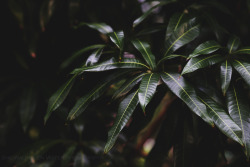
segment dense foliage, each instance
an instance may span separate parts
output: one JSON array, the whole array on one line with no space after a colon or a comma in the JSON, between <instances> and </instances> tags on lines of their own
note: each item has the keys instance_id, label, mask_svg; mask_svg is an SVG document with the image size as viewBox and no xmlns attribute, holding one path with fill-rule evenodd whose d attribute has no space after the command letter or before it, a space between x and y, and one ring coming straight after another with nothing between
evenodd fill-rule
<instances>
[{"instance_id":1,"label":"dense foliage","mask_svg":"<svg viewBox=\"0 0 250 167\"><path fill-rule=\"evenodd\" d=\"M250 150L250 113L249 98L250 76L250 58L249 24L250 0L232 1L234 2L210 0L199 1L169 0L144 1L126 0L122 1L112 0L108 1L74 0L63 1L55 0L26 1L10 0L5 2L7 17L7 52L10 56L1 65L9 64L8 74L1 75L2 90L0 95L2 115L1 132L2 161L4 165L31 166L127 166L221 167L249 166Z\"/></svg>"}]
</instances>

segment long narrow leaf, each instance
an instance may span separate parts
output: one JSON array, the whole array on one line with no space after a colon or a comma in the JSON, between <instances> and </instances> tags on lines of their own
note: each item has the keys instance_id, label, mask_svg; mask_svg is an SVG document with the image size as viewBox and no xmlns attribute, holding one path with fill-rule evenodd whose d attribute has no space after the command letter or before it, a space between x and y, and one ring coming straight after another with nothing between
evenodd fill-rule
<instances>
[{"instance_id":1,"label":"long narrow leaf","mask_svg":"<svg viewBox=\"0 0 250 167\"><path fill-rule=\"evenodd\" d=\"M236 50L237 50L240 44L240 39L238 37L234 36L232 36L231 38L230 36L229 42L228 40L227 46L229 53L230 54Z\"/></svg>"},{"instance_id":2,"label":"long narrow leaf","mask_svg":"<svg viewBox=\"0 0 250 167\"><path fill-rule=\"evenodd\" d=\"M132 78L128 80L114 93L113 98L117 98L124 95L130 91L134 86L140 82L143 76L147 74L148 73L144 73L137 75Z\"/></svg>"},{"instance_id":3,"label":"long narrow leaf","mask_svg":"<svg viewBox=\"0 0 250 167\"><path fill-rule=\"evenodd\" d=\"M89 27L98 31L103 34L108 34L113 32L113 29L108 25L104 23L80 23L78 26L78 27L85 26L85 25Z\"/></svg>"},{"instance_id":4,"label":"long narrow leaf","mask_svg":"<svg viewBox=\"0 0 250 167\"><path fill-rule=\"evenodd\" d=\"M154 73L150 73L152 74L148 74L144 76L143 77L140 86L138 95L139 97L139 101L142 108L145 114L145 109L148 103L149 103L156 91L157 86L159 79L159 75Z\"/></svg>"},{"instance_id":5,"label":"long narrow leaf","mask_svg":"<svg viewBox=\"0 0 250 167\"><path fill-rule=\"evenodd\" d=\"M234 140L242 145L243 145L241 138L240 140L242 133L241 135L241 130L239 127L231 118L223 108L210 98L204 94L198 98L206 105L207 109L207 110L210 116L213 120L215 124L225 135Z\"/></svg>"},{"instance_id":6,"label":"long narrow leaf","mask_svg":"<svg viewBox=\"0 0 250 167\"><path fill-rule=\"evenodd\" d=\"M205 42L199 45L193 52L193 53L190 54L188 58L192 58L200 55L209 54L214 52L218 50L221 46L215 41L209 41Z\"/></svg>"},{"instance_id":7,"label":"long narrow leaf","mask_svg":"<svg viewBox=\"0 0 250 167\"><path fill-rule=\"evenodd\" d=\"M242 48L234 52L231 53L233 54L250 54L250 47L245 47L243 48Z\"/></svg>"},{"instance_id":8,"label":"long narrow leaf","mask_svg":"<svg viewBox=\"0 0 250 167\"><path fill-rule=\"evenodd\" d=\"M68 166L71 159L76 149L76 145L71 145L73 146L68 147L65 152L62 156L61 165L61 167L67 167Z\"/></svg>"},{"instance_id":9,"label":"long narrow leaf","mask_svg":"<svg viewBox=\"0 0 250 167\"><path fill-rule=\"evenodd\" d=\"M156 67L155 60L155 56L152 54L149 44L145 42L143 42L137 39L137 40L132 41L133 45L139 50L142 55L144 59L149 65L152 69L155 69Z\"/></svg>"},{"instance_id":10,"label":"long narrow leaf","mask_svg":"<svg viewBox=\"0 0 250 167\"><path fill-rule=\"evenodd\" d=\"M245 147L245 153L249 159L250 156L250 111L249 113L250 109L247 100L245 100L246 96L247 95L243 95L243 92L235 88L237 87L231 86L227 93L227 104L229 113L232 118L241 129L242 131L242 137L243 143Z\"/></svg>"},{"instance_id":11,"label":"long narrow leaf","mask_svg":"<svg viewBox=\"0 0 250 167\"><path fill-rule=\"evenodd\" d=\"M250 63L238 60L233 60L232 63L233 66L238 72L249 86L250 86Z\"/></svg>"},{"instance_id":12,"label":"long narrow leaf","mask_svg":"<svg viewBox=\"0 0 250 167\"><path fill-rule=\"evenodd\" d=\"M185 23L180 26L166 41L165 44L166 50L164 53L164 57L172 53L181 47L195 39L199 34L200 30L199 29L199 25L195 24L196 20L195 19L191 19L188 23Z\"/></svg>"},{"instance_id":13,"label":"long narrow leaf","mask_svg":"<svg viewBox=\"0 0 250 167\"><path fill-rule=\"evenodd\" d=\"M175 95L185 102L190 109L196 114L199 116L205 121L212 126L214 126L212 119L209 116L206 110L206 106L201 102L200 101L197 96L194 88L182 77L180 77L180 74L174 73L168 73L166 72L162 74L161 77L163 81Z\"/></svg>"},{"instance_id":14,"label":"long narrow leaf","mask_svg":"<svg viewBox=\"0 0 250 167\"><path fill-rule=\"evenodd\" d=\"M119 134L123 128L129 120L139 101L138 100L138 95L137 97L138 91L137 89L137 91L132 93L129 95L120 103L117 116L112 127L111 128L108 133L108 140L105 146L104 151L106 153L112 148Z\"/></svg>"},{"instance_id":15,"label":"long narrow leaf","mask_svg":"<svg viewBox=\"0 0 250 167\"><path fill-rule=\"evenodd\" d=\"M170 19L167 27L166 35L166 39L167 38L180 27L183 23L187 21L187 17L185 13L178 13L174 14Z\"/></svg>"},{"instance_id":16,"label":"long narrow leaf","mask_svg":"<svg viewBox=\"0 0 250 167\"><path fill-rule=\"evenodd\" d=\"M103 47L100 48L96 50L90 55L86 61L85 65L87 66L91 66L97 63L98 62L103 51Z\"/></svg>"},{"instance_id":17,"label":"long narrow leaf","mask_svg":"<svg viewBox=\"0 0 250 167\"><path fill-rule=\"evenodd\" d=\"M204 68L208 66L210 66L215 64L223 60L224 59L221 55L215 54L217 55L206 56L191 58L184 68L182 72L182 75L188 73L192 72L199 69Z\"/></svg>"},{"instance_id":18,"label":"long narrow leaf","mask_svg":"<svg viewBox=\"0 0 250 167\"><path fill-rule=\"evenodd\" d=\"M113 69L122 68L135 68L142 69L142 68L146 69L150 69L149 67L142 62L136 59L128 58L130 59L124 59L121 61L116 61L115 58L112 58L108 60L99 64L97 64L93 66L84 67L75 69L72 73L73 74L85 71L95 71L93 72L104 71Z\"/></svg>"},{"instance_id":19,"label":"long narrow leaf","mask_svg":"<svg viewBox=\"0 0 250 167\"><path fill-rule=\"evenodd\" d=\"M232 67L230 63L230 61L229 63L227 59L226 61L221 64L220 70L220 74L221 86L223 94L225 95L228 88L230 84L232 73Z\"/></svg>"},{"instance_id":20,"label":"long narrow leaf","mask_svg":"<svg viewBox=\"0 0 250 167\"><path fill-rule=\"evenodd\" d=\"M46 123L52 112L58 108L63 102L66 98L70 91L72 87L76 77L78 74L76 73L75 75L71 77L71 79L58 89L50 98L48 104L47 112L44 118L44 123Z\"/></svg>"},{"instance_id":21,"label":"long narrow leaf","mask_svg":"<svg viewBox=\"0 0 250 167\"><path fill-rule=\"evenodd\" d=\"M122 31L118 31L120 32L113 32L109 34L111 40L118 48L122 50L124 45L124 32Z\"/></svg>"}]
</instances>

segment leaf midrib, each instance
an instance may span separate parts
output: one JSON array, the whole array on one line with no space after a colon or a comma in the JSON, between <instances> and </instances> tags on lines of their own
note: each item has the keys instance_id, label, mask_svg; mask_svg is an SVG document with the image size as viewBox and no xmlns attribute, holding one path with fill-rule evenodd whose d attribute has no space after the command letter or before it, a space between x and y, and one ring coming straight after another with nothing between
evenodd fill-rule
<instances>
[{"instance_id":1,"label":"leaf midrib","mask_svg":"<svg viewBox=\"0 0 250 167\"><path fill-rule=\"evenodd\" d=\"M154 67L150 56L149 55L149 54L144 46L141 42L141 41L138 40L138 41L142 47L143 49L146 53L149 59L153 69L153 67Z\"/></svg>"},{"instance_id":2,"label":"leaf midrib","mask_svg":"<svg viewBox=\"0 0 250 167\"><path fill-rule=\"evenodd\" d=\"M240 62L238 60L234 60L241 65L247 72L250 77L250 74L246 67Z\"/></svg>"},{"instance_id":3,"label":"leaf midrib","mask_svg":"<svg viewBox=\"0 0 250 167\"><path fill-rule=\"evenodd\" d=\"M149 77L146 88L146 91L144 95L144 102L143 106L144 108L143 109L145 110L145 102L148 89L149 83L153 74L153 72Z\"/></svg>"},{"instance_id":4,"label":"leaf midrib","mask_svg":"<svg viewBox=\"0 0 250 167\"><path fill-rule=\"evenodd\" d=\"M213 45L215 46L208 47L201 50L193 54L191 57L193 57L193 55L196 55L206 50L216 47L221 47L218 45Z\"/></svg>"}]
</instances>

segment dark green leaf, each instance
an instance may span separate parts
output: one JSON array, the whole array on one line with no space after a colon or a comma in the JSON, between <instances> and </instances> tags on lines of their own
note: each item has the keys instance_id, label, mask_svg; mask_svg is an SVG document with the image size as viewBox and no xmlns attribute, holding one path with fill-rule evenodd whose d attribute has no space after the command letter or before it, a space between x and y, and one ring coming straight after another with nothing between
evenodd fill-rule
<instances>
[{"instance_id":1,"label":"dark green leaf","mask_svg":"<svg viewBox=\"0 0 250 167\"><path fill-rule=\"evenodd\" d=\"M183 55L171 54L167 56L166 56L160 60L159 61L157 65L157 66L161 63L166 60L171 59L178 57L181 57L186 59L187 57Z\"/></svg>"},{"instance_id":2,"label":"dark green leaf","mask_svg":"<svg viewBox=\"0 0 250 167\"><path fill-rule=\"evenodd\" d=\"M212 126L214 126L213 122L209 116L206 110L206 106L202 103L201 103L196 94L195 90L184 78L179 75L181 74L173 73L168 73L166 72L162 74L161 77L163 81L175 95L185 102L190 109L204 120L209 124Z\"/></svg>"},{"instance_id":3,"label":"dark green leaf","mask_svg":"<svg viewBox=\"0 0 250 167\"><path fill-rule=\"evenodd\" d=\"M241 134L241 130L239 127L231 118L223 108L210 98L204 94L200 97L199 98L206 106L209 114L215 124L225 135L234 140L242 145Z\"/></svg>"},{"instance_id":4,"label":"dark green leaf","mask_svg":"<svg viewBox=\"0 0 250 167\"><path fill-rule=\"evenodd\" d=\"M166 50L164 54L164 57L172 53L181 47L195 39L199 34L200 32L199 27L200 26L196 24L196 19L192 19L188 22L183 24L166 40L165 44Z\"/></svg>"},{"instance_id":5,"label":"dark green leaf","mask_svg":"<svg viewBox=\"0 0 250 167\"><path fill-rule=\"evenodd\" d=\"M129 120L139 101L138 100L138 89L137 91L132 93L125 98L120 104L118 109L118 113L115 120L113 125L111 128L108 133L108 140L105 146L104 151L106 153L112 148L119 134L123 128Z\"/></svg>"},{"instance_id":6,"label":"dark green leaf","mask_svg":"<svg viewBox=\"0 0 250 167\"><path fill-rule=\"evenodd\" d=\"M102 48L106 45L102 45L98 44L100 45L92 45L84 48L76 52L70 57L64 61L63 62L60 66L60 69L63 69L69 66L73 61L79 57L84 53L90 50L101 48Z\"/></svg>"},{"instance_id":7,"label":"dark green leaf","mask_svg":"<svg viewBox=\"0 0 250 167\"><path fill-rule=\"evenodd\" d=\"M84 67L75 69L72 73L73 74L74 74L85 71L96 71L94 72L100 71L104 71L113 69L122 68L137 68L139 69L143 68L150 69L149 67L140 61L136 59L128 58L130 59L124 59L121 61L116 61L116 59L114 58L112 58L108 60L99 64L97 64L93 66Z\"/></svg>"},{"instance_id":8,"label":"dark green leaf","mask_svg":"<svg viewBox=\"0 0 250 167\"><path fill-rule=\"evenodd\" d=\"M230 63L229 61L228 63L227 59L225 62L223 62L220 68L220 74L221 86L223 94L225 95L228 88L230 84L232 73L232 67Z\"/></svg>"},{"instance_id":9,"label":"dark green leaf","mask_svg":"<svg viewBox=\"0 0 250 167\"><path fill-rule=\"evenodd\" d=\"M174 14L170 19L167 27L166 35L166 39L167 38L180 27L183 23L187 21L187 15L184 13L178 13Z\"/></svg>"},{"instance_id":10,"label":"dark green leaf","mask_svg":"<svg viewBox=\"0 0 250 167\"><path fill-rule=\"evenodd\" d=\"M124 32L122 31L118 31L120 32L113 32L109 34L111 40L118 48L122 50L124 45Z\"/></svg>"},{"instance_id":11,"label":"dark green leaf","mask_svg":"<svg viewBox=\"0 0 250 167\"><path fill-rule=\"evenodd\" d=\"M232 36L231 38L230 36L229 42L228 40L227 46L229 53L230 54L238 49L238 48L240 44L240 39L238 37L234 36Z\"/></svg>"},{"instance_id":12,"label":"dark green leaf","mask_svg":"<svg viewBox=\"0 0 250 167\"><path fill-rule=\"evenodd\" d=\"M181 75L192 72L199 69L204 68L208 66L214 65L215 64L223 60L224 59L221 55L215 54L217 55L214 55L198 57L191 58L184 68Z\"/></svg>"},{"instance_id":13,"label":"dark green leaf","mask_svg":"<svg viewBox=\"0 0 250 167\"><path fill-rule=\"evenodd\" d=\"M246 95L244 95L242 91L239 91L239 89L235 89L237 88L233 86L229 88L229 89L226 96L227 98L227 104L229 113L232 118L241 129L242 131L242 136L243 144L241 144L245 146L245 153L249 159L250 156L250 111L249 113L250 109L248 103L249 103L246 99Z\"/></svg>"},{"instance_id":14,"label":"dark green leaf","mask_svg":"<svg viewBox=\"0 0 250 167\"><path fill-rule=\"evenodd\" d=\"M69 166L69 163L71 159L72 158L74 153L76 149L76 145L71 145L73 146L68 147L64 154L62 155L61 166L61 167L65 167Z\"/></svg>"},{"instance_id":15,"label":"dark green leaf","mask_svg":"<svg viewBox=\"0 0 250 167\"><path fill-rule=\"evenodd\" d=\"M108 25L104 23L80 23L78 27L86 25L87 26L98 31L103 34L108 34L113 32L113 29Z\"/></svg>"},{"instance_id":16,"label":"dark green leaf","mask_svg":"<svg viewBox=\"0 0 250 167\"><path fill-rule=\"evenodd\" d=\"M156 67L155 60L155 56L152 54L149 44L145 42L143 42L137 39L137 40L132 41L133 45L139 50L142 55L144 59L152 69L155 69Z\"/></svg>"},{"instance_id":17,"label":"dark green leaf","mask_svg":"<svg viewBox=\"0 0 250 167\"><path fill-rule=\"evenodd\" d=\"M160 2L160 3L156 5L151 8L141 16L134 21L133 23L133 27L136 27L138 25L148 17L152 12L155 8L165 5L172 2L174 2L177 0L165 0L167 1Z\"/></svg>"},{"instance_id":18,"label":"dark green leaf","mask_svg":"<svg viewBox=\"0 0 250 167\"><path fill-rule=\"evenodd\" d=\"M136 34L137 38L139 36L142 36L150 34L164 30L166 27L166 25L155 25L157 26L147 27L146 27L140 31Z\"/></svg>"},{"instance_id":19,"label":"dark green leaf","mask_svg":"<svg viewBox=\"0 0 250 167\"><path fill-rule=\"evenodd\" d=\"M77 72L74 76L73 75L69 81L68 81L57 90L50 98L48 104L47 112L44 118L44 123L46 123L52 112L58 108L63 102L66 98L70 91L70 90L72 87L75 79L78 74Z\"/></svg>"},{"instance_id":20,"label":"dark green leaf","mask_svg":"<svg viewBox=\"0 0 250 167\"><path fill-rule=\"evenodd\" d=\"M249 86L250 86L250 63L238 60L233 60L232 63L233 66L238 72Z\"/></svg>"},{"instance_id":21,"label":"dark green leaf","mask_svg":"<svg viewBox=\"0 0 250 167\"><path fill-rule=\"evenodd\" d=\"M193 53L190 54L188 58L192 58L200 55L208 54L212 53L216 51L220 48L222 47L215 41L208 41L206 42L205 42L199 45L193 52Z\"/></svg>"},{"instance_id":22,"label":"dark green leaf","mask_svg":"<svg viewBox=\"0 0 250 167\"><path fill-rule=\"evenodd\" d=\"M147 74L148 73L141 73L143 74L139 74L128 80L114 93L113 98L117 98L124 95L130 91L137 83L138 85L138 82L140 82L143 76Z\"/></svg>"},{"instance_id":23,"label":"dark green leaf","mask_svg":"<svg viewBox=\"0 0 250 167\"><path fill-rule=\"evenodd\" d=\"M243 48L242 48L234 52L231 53L233 54L250 54L250 47L245 47Z\"/></svg>"},{"instance_id":24,"label":"dark green leaf","mask_svg":"<svg viewBox=\"0 0 250 167\"><path fill-rule=\"evenodd\" d=\"M77 153L74 159L74 167L90 167L90 163L88 159L85 154L84 155L82 151L81 151Z\"/></svg>"},{"instance_id":25,"label":"dark green leaf","mask_svg":"<svg viewBox=\"0 0 250 167\"><path fill-rule=\"evenodd\" d=\"M32 119L36 109L37 101L37 95L36 90L32 87L28 88L25 88L23 92L20 101L20 111L19 109L20 118L24 132L27 128L31 120Z\"/></svg>"},{"instance_id":26,"label":"dark green leaf","mask_svg":"<svg viewBox=\"0 0 250 167\"><path fill-rule=\"evenodd\" d=\"M159 80L159 76L160 75L153 73L145 75L144 75L141 82L138 95L140 104L145 114L145 109L147 105L151 100L156 91L157 85Z\"/></svg>"},{"instance_id":27,"label":"dark green leaf","mask_svg":"<svg viewBox=\"0 0 250 167\"><path fill-rule=\"evenodd\" d=\"M85 65L87 66L91 66L97 63L98 62L103 51L103 47L101 48L100 48L96 50L90 55L86 61Z\"/></svg>"}]
</instances>

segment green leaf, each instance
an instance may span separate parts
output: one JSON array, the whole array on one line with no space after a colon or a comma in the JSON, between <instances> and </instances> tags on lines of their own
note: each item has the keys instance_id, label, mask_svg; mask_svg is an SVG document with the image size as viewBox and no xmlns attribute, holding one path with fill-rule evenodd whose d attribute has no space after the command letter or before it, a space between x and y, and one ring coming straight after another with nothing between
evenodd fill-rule
<instances>
[{"instance_id":1,"label":"green leaf","mask_svg":"<svg viewBox=\"0 0 250 167\"><path fill-rule=\"evenodd\" d=\"M76 149L76 145L71 145L73 146L68 147L64 154L62 155L61 166L62 167L67 167L68 166L70 161L73 156L74 153Z\"/></svg>"},{"instance_id":2,"label":"green leaf","mask_svg":"<svg viewBox=\"0 0 250 167\"><path fill-rule=\"evenodd\" d=\"M214 55L198 57L191 58L187 64L185 66L183 70L181 75L192 72L199 69L204 68L208 66L214 65L215 64L223 60L224 59L221 55L217 54L215 55Z\"/></svg>"},{"instance_id":3,"label":"green leaf","mask_svg":"<svg viewBox=\"0 0 250 167\"><path fill-rule=\"evenodd\" d=\"M232 67L230 63L231 62L228 62L227 60L221 64L220 70L220 74L221 86L223 94L225 95L228 88L230 84L232 73Z\"/></svg>"},{"instance_id":4,"label":"green leaf","mask_svg":"<svg viewBox=\"0 0 250 167\"><path fill-rule=\"evenodd\" d=\"M199 27L200 26L195 23L196 21L195 17L194 19L192 19L188 22L183 24L173 33L172 34L165 42L166 52L165 50L164 57L172 53L181 47L195 39L199 34L200 32Z\"/></svg>"},{"instance_id":5,"label":"green leaf","mask_svg":"<svg viewBox=\"0 0 250 167\"><path fill-rule=\"evenodd\" d=\"M203 55L212 53L216 51L220 48L222 47L217 43L218 42L211 40L213 41L208 41L201 44L193 51L194 52L190 54L188 58L192 58L200 55Z\"/></svg>"},{"instance_id":6,"label":"green leaf","mask_svg":"<svg viewBox=\"0 0 250 167\"><path fill-rule=\"evenodd\" d=\"M109 131L108 134L108 140L105 146L104 151L106 153L112 148L119 134L129 120L139 101L138 100L138 95L137 97L138 91L137 89L137 91L132 93L125 98L120 104L118 109L118 113L115 120L113 125Z\"/></svg>"},{"instance_id":7,"label":"green leaf","mask_svg":"<svg viewBox=\"0 0 250 167\"><path fill-rule=\"evenodd\" d=\"M23 130L26 131L27 128L31 120L32 119L36 109L37 103L37 94L36 90L32 87L24 89L24 90L20 99L20 111L19 109L20 118L22 125Z\"/></svg>"},{"instance_id":8,"label":"green leaf","mask_svg":"<svg viewBox=\"0 0 250 167\"><path fill-rule=\"evenodd\" d=\"M94 49L102 48L106 45L97 44L99 45L92 45L84 48L76 52L70 57L64 61L63 62L60 66L60 69L63 69L67 67L76 59L81 56L82 56L82 54L86 52Z\"/></svg>"},{"instance_id":9,"label":"green leaf","mask_svg":"<svg viewBox=\"0 0 250 167\"><path fill-rule=\"evenodd\" d=\"M230 54L238 49L238 48L240 44L240 39L238 37L234 36L232 36L231 38L230 36L229 42L228 40L227 46L229 53Z\"/></svg>"},{"instance_id":10,"label":"green leaf","mask_svg":"<svg viewBox=\"0 0 250 167\"><path fill-rule=\"evenodd\" d=\"M130 91L133 87L141 81L142 77L146 75L148 73L143 73L141 74L141 73L128 80L114 93L113 98L117 98L124 95Z\"/></svg>"},{"instance_id":11,"label":"green leaf","mask_svg":"<svg viewBox=\"0 0 250 167\"><path fill-rule=\"evenodd\" d=\"M141 16L134 21L133 23L133 27L135 27L145 20L153 11L155 8L165 5L172 2L174 2L177 0L165 0L167 1L160 2L160 3L156 5L151 8Z\"/></svg>"},{"instance_id":12,"label":"green leaf","mask_svg":"<svg viewBox=\"0 0 250 167\"><path fill-rule=\"evenodd\" d=\"M113 29L108 25L104 23L80 23L78 26L78 27L85 26L85 25L88 26L88 27L98 31L103 34L108 34L113 32Z\"/></svg>"},{"instance_id":13,"label":"green leaf","mask_svg":"<svg viewBox=\"0 0 250 167\"><path fill-rule=\"evenodd\" d=\"M233 54L250 54L250 47L245 47L243 48L242 48L234 52L231 53Z\"/></svg>"},{"instance_id":14,"label":"green leaf","mask_svg":"<svg viewBox=\"0 0 250 167\"><path fill-rule=\"evenodd\" d=\"M99 64L97 64L93 66L84 67L75 69L72 73L73 74L79 73L86 71L95 71L93 72L104 71L113 69L122 68L133 68L144 69L142 68L150 69L149 67L140 61L136 59L128 58L129 59L124 59L121 61L116 61L116 59L114 58L112 58L108 60Z\"/></svg>"},{"instance_id":15,"label":"green leaf","mask_svg":"<svg viewBox=\"0 0 250 167\"><path fill-rule=\"evenodd\" d=\"M149 74L145 75L144 75L141 82L138 95L140 104L142 108L144 113L145 113L145 110L146 106L151 100L156 91L157 86L159 79L159 75L154 73Z\"/></svg>"},{"instance_id":16,"label":"green leaf","mask_svg":"<svg viewBox=\"0 0 250 167\"><path fill-rule=\"evenodd\" d=\"M171 54L167 56L166 56L160 60L159 61L157 64L157 66L161 63L166 60L172 59L177 57L181 57L186 59L187 57L183 55Z\"/></svg>"},{"instance_id":17,"label":"green leaf","mask_svg":"<svg viewBox=\"0 0 250 167\"><path fill-rule=\"evenodd\" d=\"M52 112L58 108L63 102L66 98L70 91L72 87L76 77L78 74L77 72L75 75L70 78L70 80L69 80L56 91L50 98L48 104L47 112L44 118L44 123L46 123Z\"/></svg>"},{"instance_id":18,"label":"green leaf","mask_svg":"<svg viewBox=\"0 0 250 167\"><path fill-rule=\"evenodd\" d=\"M205 121L212 126L214 126L213 122L209 116L206 110L206 108L204 104L200 102L200 101L197 96L194 88L182 77L177 73L170 73L164 72L161 76L161 77L163 81L169 88L174 94L187 104L187 105L193 112L199 116Z\"/></svg>"},{"instance_id":19,"label":"green leaf","mask_svg":"<svg viewBox=\"0 0 250 167\"><path fill-rule=\"evenodd\" d=\"M131 70L127 70L123 71L117 71L117 72L112 74L104 79L104 80L88 93L86 94L78 100L77 101L73 108L70 111L67 118L68 120L72 120L76 118L78 116L87 108L90 103L91 102L95 100L101 96L106 90L109 86L111 84L116 81L120 79L120 77L124 77L124 75L128 75L127 74L132 71Z\"/></svg>"},{"instance_id":20,"label":"green leaf","mask_svg":"<svg viewBox=\"0 0 250 167\"><path fill-rule=\"evenodd\" d=\"M76 155L74 159L74 167L90 167L90 163L85 154L84 155L82 151L79 151Z\"/></svg>"},{"instance_id":21,"label":"green leaf","mask_svg":"<svg viewBox=\"0 0 250 167\"><path fill-rule=\"evenodd\" d=\"M213 120L215 124L225 135L234 140L242 145L241 134L241 130L237 124L236 124L222 107L210 98L203 93L199 98L206 106L207 108L207 110L210 116Z\"/></svg>"},{"instance_id":22,"label":"green leaf","mask_svg":"<svg viewBox=\"0 0 250 167\"><path fill-rule=\"evenodd\" d=\"M166 34L166 38L167 38L180 27L183 23L187 21L187 15L184 13L175 13L170 19L168 24Z\"/></svg>"},{"instance_id":23,"label":"green leaf","mask_svg":"<svg viewBox=\"0 0 250 167\"><path fill-rule=\"evenodd\" d=\"M86 61L85 65L87 66L91 66L97 63L98 62L103 51L103 47L101 48L100 48L96 50L90 55Z\"/></svg>"},{"instance_id":24,"label":"green leaf","mask_svg":"<svg viewBox=\"0 0 250 167\"><path fill-rule=\"evenodd\" d=\"M233 66L238 72L249 86L250 86L250 63L238 60L233 60L232 63Z\"/></svg>"},{"instance_id":25,"label":"green leaf","mask_svg":"<svg viewBox=\"0 0 250 167\"><path fill-rule=\"evenodd\" d=\"M249 159L250 156L250 111L249 113L250 109L248 103L249 103L246 99L246 95L243 94L243 90L239 91L239 89L235 89L237 88L233 86L229 88L226 98L227 98L227 104L229 113L232 118L241 129L242 131L242 138L245 150L245 153Z\"/></svg>"},{"instance_id":26,"label":"green leaf","mask_svg":"<svg viewBox=\"0 0 250 167\"><path fill-rule=\"evenodd\" d=\"M142 55L144 59L152 69L155 69L156 67L155 61L155 57L152 53L150 47L150 45L148 43L140 41L141 40L135 39L137 40L133 40L132 42L136 49L138 49Z\"/></svg>"},{"instance_id":27,"label":"green leaf","mask_svg":"<svg viewBox=\"0 0 250 167\"><path fill-rule=\"evenodd\" d=\"M118 48L122 50L124 45L124 32L122 31L118 31L120 32L113 32L109 34L111 40Z\"/></svg>"}]
</instances>

